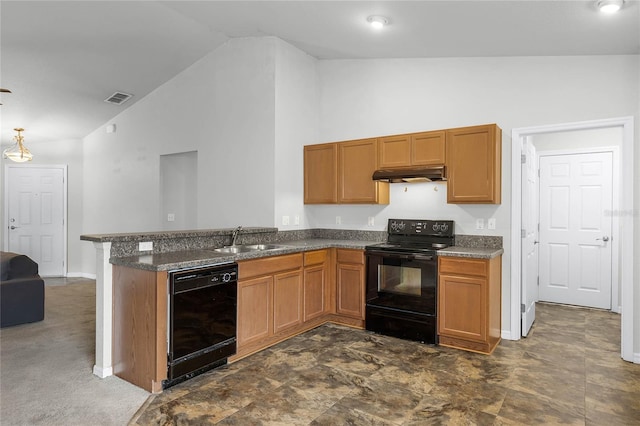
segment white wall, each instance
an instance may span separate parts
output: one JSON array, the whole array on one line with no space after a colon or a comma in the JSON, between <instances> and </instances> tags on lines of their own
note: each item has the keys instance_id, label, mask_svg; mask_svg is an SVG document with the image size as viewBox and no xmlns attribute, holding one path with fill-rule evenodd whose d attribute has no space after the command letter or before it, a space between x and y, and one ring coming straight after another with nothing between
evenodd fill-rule
<instances>
[{"instance_id":1,"label":"white wall","mask_svg":"<svg viewBox=\"0 0 640 426\"><path fill-rule=\"evenodd\" d=\"M639 107L638 56L600 56L596 57L539 57L469 58L366 60L325 60L318 63L320 86L320 129L319 142L326 142L489 123L496 123L503 129L502 204L495 206L473 205L447 205L444 184L392 185L390 206L306 206L307 214L313 227L335 227L335 216L342 216L343 228L366 229L367 216L375 216L375 229L383 230L389 217L450 218L456 221L456 232L462 234L489 234L502 236L505 250L503 258L503 330L510 329L510 189L511 129L515 128L634 115ZM497 230L475 231L475 218L497 218Z\"/></svg>"},{"instance_id":2,"label":"white wall","mask_svg":"<svg viewBox=\"0 0 640 426\"><path fill-rule=\"evenodd\" d=\"M303 200L303 146L317 143L318 131L319 107L317 70L317 60L287 43L278 40L276 54L276 107L275 126L276 130L275 165L275 202L274 225L282 230L309 229L309 222L305 215ZM288 217L289 226L283 220L284 216ZM294 223L297 216L299 220L298 224Z\"/></svg>"},{"instance_id":3,"label":"white wall","mask_svg":"<svg viewBox=\"0 0 640 426\"><path fill-rule=\"evenodd\" d=\"M220 47L110 121L117 125L117 132L108 134L101 127L85 138L85 155L83 229L84 234L153 231L162 229L159 212L159 155L198 150L198 228L249 226L273 226L275 192L273 180L275 163L274 155L275 113L275 38L233 39ZM90 243L84 243L84 264L92 271L94 250Z\"/></svg>"}]
</instances>

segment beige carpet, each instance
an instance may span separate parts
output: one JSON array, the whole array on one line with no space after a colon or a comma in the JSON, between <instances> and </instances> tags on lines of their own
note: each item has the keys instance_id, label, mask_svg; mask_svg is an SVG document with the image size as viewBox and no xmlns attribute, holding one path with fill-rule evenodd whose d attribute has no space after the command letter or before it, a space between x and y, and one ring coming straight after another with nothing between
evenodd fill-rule
<instances>
[{"instance_id":1,"label":"beige carpet","mask_svg":"<svg viewBox=\"0 0 640 426\"><path fill-rule=\"evenodd\" d=\"M45 319L41 322L0 329L0 422L2 426L19 425L125 425L148 398L149 393L114 376L102 380L91 373L95 360L95 281L84 279L46 279L45 296Z\"/></svg>"}]
</instances>

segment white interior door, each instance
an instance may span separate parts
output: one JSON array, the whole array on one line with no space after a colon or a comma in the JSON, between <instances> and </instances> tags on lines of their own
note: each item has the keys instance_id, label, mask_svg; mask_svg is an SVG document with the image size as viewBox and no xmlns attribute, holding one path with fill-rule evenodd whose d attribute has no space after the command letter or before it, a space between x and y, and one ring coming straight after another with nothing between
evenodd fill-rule
<instances>
[{"instance_id":1,"label":"white interior door","mask_svg":"<svg viewBox=\"0 0 640 426\"><path fill-rule=\"evenodd\" d=\"M7 247L8 251L25 254L38 263L39 275L44 276L65 276L65 226L64 222L65 208L64 168L26 167L20 167L8 166L6 193L7 207L6 214L8 238Z\"/></svg>"},{"instance_id":2,"label":"white interior door","mask_svg":"<svg viewBox=\"0 0 640 426\"><path fill-rule=\"evenodd\" d=\"M522 323L521 332L522 336L527 336L535 319L535 303L538 299L538 198L537 161L535 147L527 137L521 150L525 153L525 160L522 164L522 221L523 237L521 241L522 265L522 291Z\"/></svg>"},{"instance_id":3,"label":"white interior door","mask_svg":"<svg viewBox=\"0 0 640 426\"><path fill-rule=\"evenodd\" d=\"M600 308L611 309L612 233L611 215L606 213L612 211L612 166L613 156L611 152L540 156L540 277L539 300Z\"/></svg>"}]
</instances>

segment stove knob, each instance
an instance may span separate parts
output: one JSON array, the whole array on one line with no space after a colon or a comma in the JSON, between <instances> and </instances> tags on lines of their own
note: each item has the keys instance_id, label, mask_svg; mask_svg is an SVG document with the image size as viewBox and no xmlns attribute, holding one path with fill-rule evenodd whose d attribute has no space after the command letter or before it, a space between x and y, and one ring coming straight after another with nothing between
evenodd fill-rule
<instances>
[{"instance_id":1,"label":"stove knob","mask_svg":"<svg viewBox=\"0 0 640 426\"><path fill-rule=\"evenodd\" d=\"M448 230L449 226L448 228L448 224L442 224L441 226L441 230L444 232Z\"/></svg>"},{"instance_id":2,"label":"stove knob","mask_svg":"<svg viewBox=\"0 0 640 426\"><path fill-rule=\"evenodd\" d=\"M439 226L436 222L435 224L433 224L432 228L434 232L438 232L439 228Z\"/></svg>"},{"instance_id":3,"label":"stove knob","mask_svg":"<svg viewBox=\"0 0 640 426\"><path fill-rule=\"evenodd\" d=\"M222 277L223 282L225 282L225 283L230 281L231 279L231 274L229 273L224 273Z\"/></svg>"}]
</instances>

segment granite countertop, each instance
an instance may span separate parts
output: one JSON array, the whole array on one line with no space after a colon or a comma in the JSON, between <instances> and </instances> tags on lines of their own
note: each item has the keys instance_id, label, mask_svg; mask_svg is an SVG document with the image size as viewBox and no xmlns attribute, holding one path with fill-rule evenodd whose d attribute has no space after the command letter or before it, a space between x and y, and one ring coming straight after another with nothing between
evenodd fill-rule
<instances>
[{"instance_id":1,"label":"granite countertop","mask_svg":"<svg viewBox=\"0 0 640 426\"><path fill-rule=\"evenodd\" d=\"M216 252L211 249L188 250L162 253L154 253L125 257L113 257L109 260L112 264L139 269L154 271L172 270L233 262L243 260L297 253L308 251L330 248L363 249L368 245L379 243L379 241L340 240L324 239L306 239L287 242L288 241L278 242L280 248L268 250L258 250L234 254Z\"/></svg>"},{"instance_id":2,"label":"granite countertop","mask_svg":"<svg viewBox=\"0 0 640 426\"><path fill-rule=\"evenodd\" d=\"M437 251L438 256L453 257L461 257L485 259L491 259L503 254L504 250L500 248L466 247L460 246L454 246L443 249Z\"/></svg>"}]
</instances>

